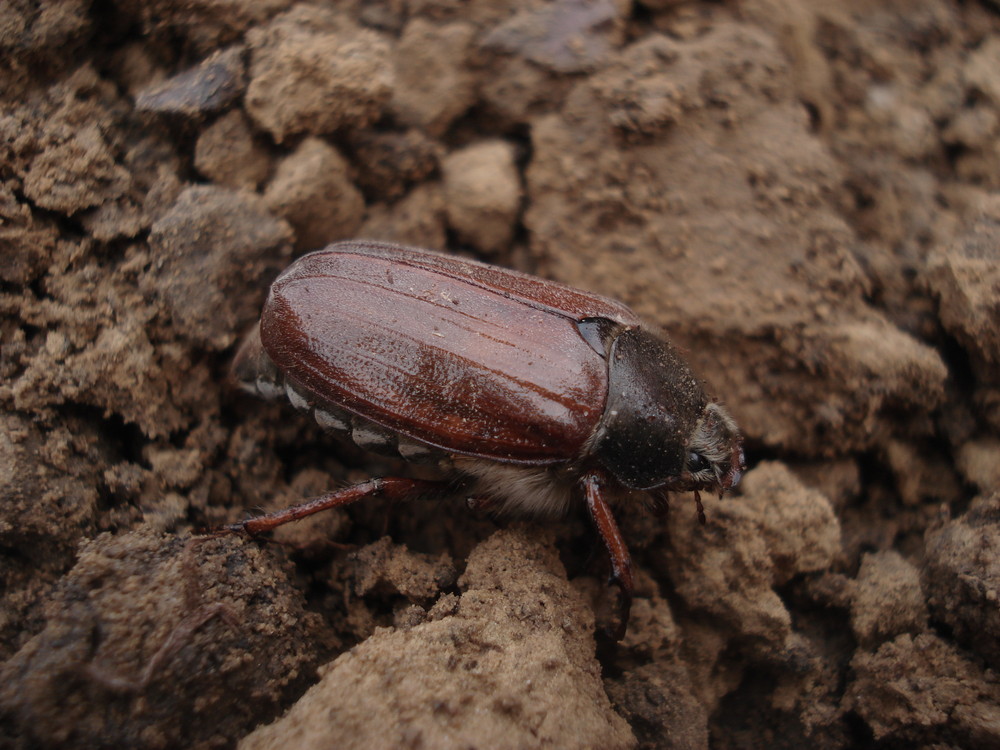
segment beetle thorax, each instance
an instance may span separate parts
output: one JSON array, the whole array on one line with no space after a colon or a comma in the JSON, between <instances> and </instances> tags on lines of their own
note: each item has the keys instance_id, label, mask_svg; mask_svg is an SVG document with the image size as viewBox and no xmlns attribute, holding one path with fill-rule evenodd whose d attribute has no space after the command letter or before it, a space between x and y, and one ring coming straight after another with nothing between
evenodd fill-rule
<instances>
[{"instance_id":1,"label":"beetle thorax","mask_svg":"<svg viewBox=\"0 0 1000 750\"><path fill-rule=\"evenodd\" d=\"M643 328L629 328L621 332L610 344L608 356L608 394L604 414L590 442L589 451L625 488L648 489L662 486L679 477L684 470L689 442L708 402L700 383L674 347L662 338Z\"/></svg>"}]
</instances>

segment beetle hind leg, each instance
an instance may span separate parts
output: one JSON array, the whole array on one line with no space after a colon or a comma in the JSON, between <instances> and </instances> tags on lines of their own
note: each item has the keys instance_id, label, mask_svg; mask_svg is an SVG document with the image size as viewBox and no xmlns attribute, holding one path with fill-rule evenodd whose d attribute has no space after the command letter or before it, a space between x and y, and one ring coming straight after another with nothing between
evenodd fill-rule
<instances>
[{"instance_id":1,"label":"beetle hind leg","mask_svg":"<svg viewBox=\"0 0 1000 750\"><path fill-rule=\"evenodd\" d=\"M454 490L449 482L390 477L372 479L355 485L321 495L300 504L222 527L209 533L218 536L235 533L255 537L290 522L333 508L342 507L369 497L381 496L394 503L414 500L427 497L437 497L449 494Z\"/></svg>"}]
</instances>

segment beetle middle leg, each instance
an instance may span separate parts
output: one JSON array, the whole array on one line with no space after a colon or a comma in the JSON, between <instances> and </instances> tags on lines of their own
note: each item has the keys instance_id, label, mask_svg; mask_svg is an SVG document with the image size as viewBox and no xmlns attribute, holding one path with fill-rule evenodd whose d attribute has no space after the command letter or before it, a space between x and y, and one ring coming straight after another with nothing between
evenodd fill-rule
<instances>
[{"instance_id":1,"label":"beetle middle leg","mask_svg":"<svg viewBox=\"0 0 1000 750\"><path fill-rule=\"evenodd\" d=\"M609 506L604 496L603 487L606 481L599 472L590 472L582 476L580 481L590 515L607 549L611 565L611 581L617 584L620 590L619 624L611 634L614 640L619 641L624 636L628 623L634 587L630 554Z\"/></svg>"},{"instance_id":2,"label":"beetle middle leg","mask_svg":"<svg viewBox=\"0 0 1000 750\"><path fill-rule=\"evenodd\" d=\"M341 507L372 496L384 497L393 502L403 502L428 497L444 496L453 492L453 487L448 482L394 477L372 479L352 486L320 495L303 503L222 527L211 533L218 535L233 533L242 533L252 537L271 531L278 527L325 510Z\"/></svg>"}]
</instances>

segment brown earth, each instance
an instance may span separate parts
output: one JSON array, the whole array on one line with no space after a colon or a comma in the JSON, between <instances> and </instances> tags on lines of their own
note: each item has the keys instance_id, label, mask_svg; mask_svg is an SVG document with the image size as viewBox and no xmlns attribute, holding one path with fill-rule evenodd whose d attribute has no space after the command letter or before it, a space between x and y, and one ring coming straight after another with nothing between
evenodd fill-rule
<instances>
[{"instance_id":1,"label":"brown earth","mask_svg":"<svg viewBox=\"0 0 1000 750\"><path fill-rule=\"evenodd\" d=\"M357 0L331 4L64 0L8 3L0 12L0 404L0 747L305 747L992 748L1000 746L1000 12L996 2L756 0L720 4L674 0ZM269 281L295 254L344 237L380 238L468 254L620 298L671 334L744 428L750 470L736 494L710 503L704 528L681 497L665 521L630 506L618 512L637 567L637 596L627 637L616 648L599 637L610 601L603 554L581 513L556 524L494 522L455 501L392 508L376 500L280 529L273 544L192 533L374 475L405 473L407 466L335 442L291 409L238 395L225 379L235 342L254 321Z\"/></svg>"}]
</instances>

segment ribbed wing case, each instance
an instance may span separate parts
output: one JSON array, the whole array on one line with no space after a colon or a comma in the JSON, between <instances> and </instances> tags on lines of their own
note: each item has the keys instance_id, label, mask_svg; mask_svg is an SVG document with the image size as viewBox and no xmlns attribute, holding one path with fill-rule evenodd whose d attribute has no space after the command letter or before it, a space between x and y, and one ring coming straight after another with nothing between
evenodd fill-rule
<instances>
[{"instance_id":1,"label":"ribbed wing case","mask_svg":"<svg viewBox=\"0 0 1000 750\"><path fill-rule=\"evenodd\" d=\"M288 379L318 401L339 406L399 433L454 453L516 463L541 464L567 461L577 456L602 416L609 388L606 359L582 337L577 323L590 318L603 318L631 326L640 322L629 308L612 300L511 271L452 257L375 242L344 242L300 258L273 283L261 320L261 341L266 352Z\"/></svg>"}]
</instances>

